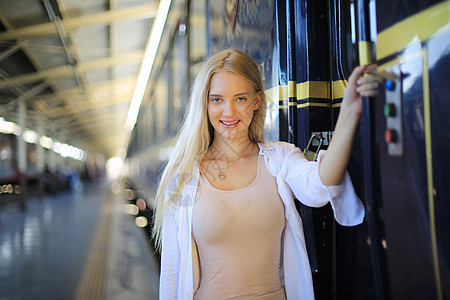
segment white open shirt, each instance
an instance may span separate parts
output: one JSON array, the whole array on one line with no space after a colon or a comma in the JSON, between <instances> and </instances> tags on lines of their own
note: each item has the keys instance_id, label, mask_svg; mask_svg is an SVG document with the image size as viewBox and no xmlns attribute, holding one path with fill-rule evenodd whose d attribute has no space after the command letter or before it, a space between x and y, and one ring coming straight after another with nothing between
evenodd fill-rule
<instances>
[{"instance_id":1,"label":"white open shirt","mask_svg":"<svg viewBox=\"0 0 450 300\"><path fill-rule=\"evenodd\" d=\"M298 199L304 204L311 207L321 207L330 202L337 222L345 226L354 226L363 222L364 214L364 207L355 192L347 171L342 184L335 186L324 186L318 174L318 165L325 151L319 153L318 162L309 161L304 157L299 148L284 142L277 143L259 144L260 155L264 156L264 160L269 171L276 179L279 194L283 202L285 210L286 225L284 230L282 244L281 274L286 293L287 299L297 300L314 299L314 290L301 219L295 207L294 198ZM197 167L194 173L182 191L178 200L168 206L165 212L163 222L160 285L159 295L161 300L174 299L192 299L198 287L200 275L199 264L196 246L192 236L192 219L194 203L199 182L199 171ZM170 187L166 192L166 199L171 191Z\"/></svg>"}]
</instances>

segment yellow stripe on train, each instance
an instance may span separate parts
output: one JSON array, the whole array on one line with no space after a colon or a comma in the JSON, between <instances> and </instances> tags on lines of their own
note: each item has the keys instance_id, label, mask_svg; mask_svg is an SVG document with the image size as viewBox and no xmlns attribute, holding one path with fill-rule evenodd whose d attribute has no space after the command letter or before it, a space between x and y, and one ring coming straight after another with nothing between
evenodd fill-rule
<instances>
[{"instance_id":1,"label":"yellow stripe on train","mask_svg":"<svg viewBox=\"0 0 450 300\"><path fill-rule=\"evenodd\" d=\"M303 101L311 98L330 100L330 86L328 81L310 81L296 84L294 81L290 81L287 85L279 85L267 90L266 91L266 95L269 101L279 106L279 109L285 109L291 106L297 106L297 108L312 107L328 107L329 103L313 102L309 101L305 103L297 104L297 101ZM332 102L333 101L332 107L339 107L341 103L334 103L335 101L343 98L346 85L346 80L338 80L331 83ZM297 100L292 101L293 97Z\"/></svg>"},{"instance_id":2,"label":"yellow stripe on train","mask_svg":"<svg viewBox=\"0 0 450 300\"><path fill-rule=\"evenodd\" d=\"M377 43L376 50L377 60L379 60L403 50L405 48L413 41L416 40L422 42L426 41L435 35L450 31L450 4L448 1L444 1L410 17L388 28L377 35Z\"/></svg>"}]
</instances>

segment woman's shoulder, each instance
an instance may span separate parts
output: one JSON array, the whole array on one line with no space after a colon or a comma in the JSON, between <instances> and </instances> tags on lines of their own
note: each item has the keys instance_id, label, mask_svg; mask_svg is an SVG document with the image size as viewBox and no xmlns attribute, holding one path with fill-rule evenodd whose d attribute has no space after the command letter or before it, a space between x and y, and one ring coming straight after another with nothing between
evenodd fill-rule
<instances>
[{"instance_id":1,"label":"woman's shoulder","mask_svg":"<svg viewBox=\"0 0 450 300\"><path fill-rule=\"evenodd\" d=\"M300 149L293 144L279 141L280 142L274 142L259 144L260 148L260 154L266 156L267 156L266 163L269 168L272 174L277 174L280 170L284 170L288 169L293 165L297 165L302 162L306 161Z\"/></svg>"},{"instance_id":2,"label":"woman's shoulder","mask_svg":"<svg viewBox=\"0 0 450 300\"><path fill-rule=\"evenodd\" d=\"M275 142L263 143L259 144L261 151L268 151L283 152L296 151L300 151L300 149L293 144L286 142L280 141Z\"/></svg>"},{"instance_id":3,"label":"woman's shoulder","mask_svg":"<svg viewBox=\"0 0 450 300\"><path fill-rule=\"evenodd\" d=\"M272 142L258 145L260 146L260 154L265 155L269 157L275 158L275 162L282 164L300 160L305 159L300 149L293 144L285 142L277 141L279 142Z\"/></svg>"}]
</instances>

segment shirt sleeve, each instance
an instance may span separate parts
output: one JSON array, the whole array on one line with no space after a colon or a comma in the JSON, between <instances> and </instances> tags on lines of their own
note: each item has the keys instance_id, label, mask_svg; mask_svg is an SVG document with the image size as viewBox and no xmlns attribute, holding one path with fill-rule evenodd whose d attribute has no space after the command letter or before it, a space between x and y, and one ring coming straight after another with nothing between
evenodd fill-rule
<instances>
[{"instance_id":1,"label":"shirt sleeve","mask_svg":"<svg viewBox=\"0 0 450 300\"><path fill-rule=\"evenodd\" d=\"M175 210L173 205L169 205L164 211L164 215L162 229L162 238L161 261L160 287L159 290L159 299L177 299L177 295L179 283L180 255L178 242L177 227L175 219Z\"/></svg>"},{"instance_id":2,"label":"shirt sleeve","mask_svg":"<svg viewBox=\"0 0 450 300\"><path fill-rule=\"evenodd\" d=\"M333 209L335 219L340 224L346 226L352 226L362 223L364 216L364 207L355 192L348 171L345 174L341 185L329 186L324 185L319 175L319 164L326 151L319 151L318 161L308 161L301 152L300 149L291 144L287 144L283 148L281 169L280 171L285 180L296 197L304 204L311 207L320 207L326 205L329 201Z\"/></svg>"}]
</instances>

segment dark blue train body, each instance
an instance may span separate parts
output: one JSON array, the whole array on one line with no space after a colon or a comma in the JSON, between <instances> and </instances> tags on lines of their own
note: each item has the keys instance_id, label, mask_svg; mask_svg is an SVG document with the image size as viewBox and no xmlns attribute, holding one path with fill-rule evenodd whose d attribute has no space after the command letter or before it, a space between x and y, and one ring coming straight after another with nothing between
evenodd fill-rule
<instances>
[{"instance_id":1,"label":"dark blue train body","mask_svg":"<svg viewBox=\"0 0 450 300\"><path fill-rule=\"evenodd\" d=\"M173 137L179 124L191 82L201 62L207 57L225 48L237 48L250 54L259 64L269 101L265 135L268 141L285 140L305 149L314 133L322 138L322 149L326 147L332 135L347 79L353 67L361 63L377 63L381 80L378 99L365 99L365 112L356 138L352 157L348 169L358 194L367 209L364 224L349 228L335 224L330 206L315 209L299 206L304 224L317 299L450 299L450 293L450 202L450 103L448 99L450 82L450 2L430 0L412 1L383 0L371 1L293 1L216 1L193 0L175 2L184 9L171 11L178 22L165 32L166 51L161 51L157 65L160 71L152 75L144 103L129 146L127 158L132 171L134 158L141 162L132 172L142 182L153 182L160 166L170 153L171 140L166 135ZM318 139L312 141L312 151L316 150L320 143ZM168 97L175 97L168 105L161 102ZM180 25L186 25L186 32L180 30ZM161 86L167 87L168 92L161 91Z\"/></svg>"}]
</instances>

